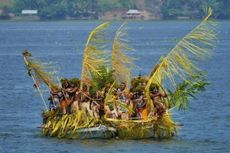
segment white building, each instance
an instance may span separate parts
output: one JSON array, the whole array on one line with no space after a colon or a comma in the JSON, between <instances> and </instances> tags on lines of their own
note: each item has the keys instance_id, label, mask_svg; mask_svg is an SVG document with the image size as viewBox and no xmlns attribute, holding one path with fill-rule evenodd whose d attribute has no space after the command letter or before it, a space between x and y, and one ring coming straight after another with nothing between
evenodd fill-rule
<instances>
[{"instance_id":1,"label":"white building","mask_svg":"<svg viewBox=\"0 0 230 153\"><path fill-rule=\"evenodd\" d=\"M141 16L141 12L139 10L133 9L131 9L127 11L125 15L125 18L134 19L142 17Z\"/></svg>"},{"instance_id":2,"label":"white building","mask_svg":"<svg viewBox=\"0 0 230 153\"><path fill-rule=\"evenodd\" d=\"M38 14L38 10L22 10L21 14L24 15L37 15Z\"/></svg>"}]
</instances>

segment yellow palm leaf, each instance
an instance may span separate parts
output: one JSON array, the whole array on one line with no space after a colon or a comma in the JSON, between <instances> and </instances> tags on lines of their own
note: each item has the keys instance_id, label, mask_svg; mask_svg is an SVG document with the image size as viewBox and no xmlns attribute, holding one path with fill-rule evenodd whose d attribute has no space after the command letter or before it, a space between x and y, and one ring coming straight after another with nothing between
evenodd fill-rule
<instances>
[{"instance_id":1,"label":"yellow palm leaf","mask_svg":"<svg viewBox=\"0 0 230 153\"><path fill-rule=\"evenodd\" d=\"M194 63L196 60L204 58L207 55L209 55L210 51L214 46L216 40L215 23L208 19L212 14L212 10L209 8L207 16L189 33L176 44L176 45L166 57L160 59L160 61L155 67L151 73L146 88L146 96L150 95L149 94L149 88L152 83L157 84L162 87L164 79L169 79L169 80L174 88L178 79L188 82L193 81L190 78L200 72L199 68Z\"/></svg>"},{"instance_id":2,"label":"yellow palm leaf","mask_svg":"<svg viewBox=\"0 0 230 153\"><path fill-rule=\"evenodd\" d=\"M106 51L105 49L105 45L107 42L105 35L105 29L109 26L109 22L105 22L94 29L90 34L87 41L84 51L83 59L81 77L81 89L83 88L83 84L90 85L91 85L92 77L92 73L96 73L96 74L100 75L100 66L104 65L106 61L105 56Z\"/></svg>"},{"instance_id":3,"label":"yellow palm leaf","mask_svg":"<svg viewBox=\"0 0 230 153\"><path fill-rule=\"evenodd\" d=\"M116 78L118 82L124 82L127 84L131 83L130 82L131 74L131 69L134 65L133 63L133 59L126 55L125 52L128 51L133 50L127 45L127 41L125 40L125 36L127 35L126 31L125 24L122 24L120 28L117 31L115 35L112 50L112 69Z\"/></svg>"},{"instance_id":4,"label":"yellow palm leaf","mask_svg":"<svg viewBox=\"0 0 230 153\"><path fill-rule=\"evenodd\" d=\"M42 83L44 83L52 90L58 90L59 87L58 87L57 83L55 83L53 75L51 72L46 72L46 66L37 60L32 58L32 54L27 51L26 50L27 55L24 55L24 52L23 54L25 59L25 63L28 69L28 73L33 76L36 82L37 87L38 86Z\"/></svg>"}]
</instances>

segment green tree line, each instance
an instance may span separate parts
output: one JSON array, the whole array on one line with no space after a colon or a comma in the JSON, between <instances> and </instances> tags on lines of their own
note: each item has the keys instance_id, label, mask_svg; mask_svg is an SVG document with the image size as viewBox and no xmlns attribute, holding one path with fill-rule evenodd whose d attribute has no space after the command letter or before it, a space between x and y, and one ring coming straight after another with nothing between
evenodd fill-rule
<instances>
[{"instance_id":1,"label":"green tree line","mask_svg":"<svg viewBox=\"0 0 230 153\"><path fill-rule=\"evenodd\" d=\"M37 9L38 11L38 16L43 19L62 19L66 17L67 16L77 18L98 18L99 15L107 11L115 9L127 9L132 7L134 0L103 0L54 0L56 1L50 0L35 0L37 1L31 0L14 0L14 4L13 11L17 14L19 15L23 9Z\"/></svg>"},{"instance_id":2,"label":"green tree line","mask_svg":"<svg viewBox=\"0 0 230 153\"><path fill-rule=\"evenodd\" d=\"M230 19L230 0L164 0L162 5L161 8L162 13L164 18L167 19L174 19L180 16L186 16L192 18L199 18L205 15L208 7L211 7L213 10L214 14L214 18L221 19Z\"/></svg>"},{"instance_id":3,"label":"green tree line","mask_svg":"<svg viewBox=\"0 0 230 153\"><path fill-rule=\"evenodd\" d=\"M67 17L79 19L86 18L92 18L96 19L100 17L104 13L108 11L116 10L139 9L145 9L153 13L156 6L160 8L160 12L163 19L175 19L179 17L199 18L204 15L207 7L212 7L214 11L214 17L218 19L230 19L230 0L160 0L99 0L0 0L0 8L4 12L0 14L0 18L3 17L7 18L9 13L13 13L20 17L21 11L25 9L34 9L38 10L38 16L42 19L64 19ZM141 2L145 3L140 7Z\"/></svg>"}]
</instances>

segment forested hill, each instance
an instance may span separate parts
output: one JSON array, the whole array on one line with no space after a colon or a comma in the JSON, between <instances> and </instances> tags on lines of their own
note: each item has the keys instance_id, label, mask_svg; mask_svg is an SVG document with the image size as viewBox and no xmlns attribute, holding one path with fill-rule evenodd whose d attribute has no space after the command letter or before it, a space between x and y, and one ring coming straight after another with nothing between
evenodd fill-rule
<instances>
[{"instance_id":1,"label":"forested hill","mask_svg":"<svg viewBox=\"0 0 230 153\"><path fill-rule=\"evenodd\" d=\"M41 19L65 19L69 18L78 19L97 19L102 18L108 14L112 17L119 17L119 15L130 9L136 9L145 12L151 16L158 19L172 19L185 18L192 19L201 18L205 13L205 8L212 7L214 11L214 17L218 19L230 19L230 0L54 0L0 0L0 18L5 19L21 16L21 11L31 9L38 10L38 14L37 16Z\"/></svg>"}]
</instances>

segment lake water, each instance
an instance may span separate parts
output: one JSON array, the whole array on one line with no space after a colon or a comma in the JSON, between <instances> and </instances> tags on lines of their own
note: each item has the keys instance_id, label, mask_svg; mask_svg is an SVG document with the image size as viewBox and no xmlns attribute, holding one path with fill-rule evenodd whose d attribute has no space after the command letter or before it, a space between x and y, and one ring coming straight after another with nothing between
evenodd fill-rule
<instances>
[{"instance_id":1,"label":"lake water","mask_svg":"<svg viewBox=\"0 0 230 153\"><path fill-rule=\"evenodd\" d=\"M230 101L229 97L230 91L230 21L220 21L217 29L219 36L217 46L213 52L212 58L202 63L201 66L207 73L208 78L211 84L206 91L198 95L196 100L191 100L190 110L186 111L174 112L174 119L184 124L177 136L169 140L81 140L70 140L42 137L37 127L41 124L41 118L40 114L43 107L42 103L37 93L33 91L32 80L27 76L27 72L21 54L22 50L26 48L30 50L34 57L46 62L52 61L60 70L59 77L80 77L82 52L90 30L99 24L99 22L13 22L4 22L0 21L0 153L39 153L43 152L54 153L95 152L117 152L121 153L128 152L132 153L147 152L161 152L165 153L184 152L188 153L198 152L200 153L205 152L209 153L230 152ZM199 22L195 21L158 21L156 22L130 22L128 25L128 38L135 51L130 54L138 59L137 64L140 68L135 73L147 74L162 55L166 55L179 39L192 29ZM121 23L116 22L110 27L111 36Z\"/></svg>"}]
</instances>

